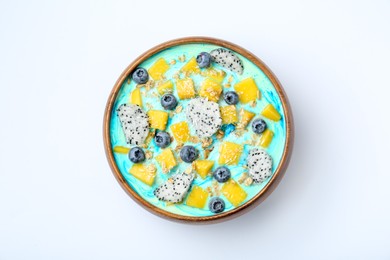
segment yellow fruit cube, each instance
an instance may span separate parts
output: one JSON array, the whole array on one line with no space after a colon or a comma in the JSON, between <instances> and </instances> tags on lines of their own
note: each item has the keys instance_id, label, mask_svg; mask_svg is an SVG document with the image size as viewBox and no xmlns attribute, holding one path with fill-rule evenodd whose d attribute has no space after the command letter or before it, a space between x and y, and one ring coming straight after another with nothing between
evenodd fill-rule
<instances>
[{"instance_id":1,"label":"yellow fruit cube","mask_svg":"<svg viewBox=\"0 0 390 260\"><path fill-rule=\"evenodd\" d=\"M142 100L140 88L136 88L131 92L130 99L130 103L133 104L140 105L138 106L142 107Z\"/></svg>"},{"instance_id":2,"label":"yellow fruit cube","mask_svg":"<svg viewBox=\"0 0 390 260\"><path fill-rule=\"evenodd\" d=\"M178 79L176 82L177 89L177 93L180 99L189 99L195 97L195 92L194 83L192 79L190 78L186 78L182 79Z\"/></svg>"},{"instance_id":3,"label":"yellow fruit cube","mask_svg":"<svg viewBox=\"0 0 390 260\"><path fill-rule=\"evenodd\" d=\"M225 183L222 187L221 191L228 201L236 207L240 205L246 198L247 194L243 188L236 182L232 179L231 179Z\"/></svg>"},{"instance_id":4,"label":"yellow fruit cube","mask_svg":"<svg viewBox=\"0 0 390 260\"><path fill-rule=\"evenodd\" d=\"M155 129L164 130L165 130L168 118L168 113L164 111L156 110L149 110L147 113L147 114L149 118L150 127Z\"/></svg>"},{"instance_id":5,"label":"yellow fruit cube","mask_svg":"<svg viewBox=\"0 0 390 260\"><path fill-rule=\"evenodd\" d=\"M279 121L281 119L281 115L279 113L272 104L268 104L263 110L261 113L263 116L274 121Z\"/></svg>"},{"instance_id":6,"label":"yellow fruit cube","mask_svg":"<svg viewBox=\"0 0 390 260\"><path fill-rule=\"evenodd\" d=\"M227 142L227 141L223 143L222 144L220 148L220 153L218 163L221 165L237 165L243 151L243 146L232 142Z\"/></svg>"},{"instance_id":7,"label":"yellow fruit cube","mask_svg":"<svg viewBox=\"0 0 390 260\"><path fill-rule=\"evenodd\" d=\"M222 82L227 74L225 72L221 70L217 70L213 68L207 68L206 70L202 71L202 76L204 76L210 78L219 83L223 83Z\"/></svg>"},{"instance_id":8,"label":"yellow fruit cube","mask_svg":"<svg viewBox=\"0 0 390 260\"><path fill-rule=\"evenodd\" d=\"M178 143L182 143L187 142L190 137L189 127L188 126L187 122L183 121L172 125L171 126L170 128L175 139Z\"/></svg>"},{"instance_id":9,"label":"yellow fruit cube","mask_svg":"<svg viewBox=\"0 0 390 260\"><path fill-rule=\"evenodd\" d=\"M155 80L162 80L164 77L164 75L169 68L169 65L164 58L160 58L149 68L148 72L151 77Z\"/></svg>"},{"instance_id":10,"label":"yellow fruit cube","mask_svg":"<svg viewBox=\"0 0 390 260\"><path fill-rule=\"evenodd\" d=\"M205 206L209 195L207 191L198 186L193 186L189 195L188 196L186 201L186 205L193 207L202 209Z\"/></svg>"},{"instance_id":11,"label":"yellow fruit cube","mask_svg":"<svg viewBox=\"0 0 390 260\"><path fill-rule=\"evenodd\" d=\"M177 163L172 151L170 148L165 148L160 154L155 157L156 160L160 165L164 173L168 173Z\"/></svg>"},{"instance_id":12,"label":"yellow fruit cube","mask_svg":"<svg viewBox=\"0 0 390 260\"><path fill-rule=\"evenodd\" d=\"M255 115L256 114L249 111L242 109L240 112L240 117L239 124L238 122L237 128L241 129L245 129L246 127L253 118Z\"/></svg>"},{"instance_id":13,"label":"yellow fruit cube","mask_svg":"<svg viewBox=\"0 0 390 260\"><path fill-rule=\"evenodd\" d=\"M207 176L211 171L212 168L214 164L214 161L210 160L196 160L194 164L195 171L200 175L203 179L207 177Z\"/></svg>"},{"instance_id":14,"label":"yellow fruit cube","mask_svg":"<svg viewBox=\"0 0 390 260\"><path fill-rule=\"evenodd\" d=\"M129 173L144 183L150 186L152 186L155 179L156 173L156 169L154 165L135 164L134 163L132 167L129 171Z\"/></svg>"},{"instance_id":15,"label":"yellow fruit cube","mask_svg":"<svg viewBox=\"0 0 390 260\"><path fill-rule=\"evenodd\" d=\"M124 154L128 154L130 149L130 148L125 147L121 146L115 146L113 149L114 152L117 153Z\"/></svg>"},{"instance_id":16,"label":"yellow fruit cube","mask_svg":"<svg viewBox=\"0 0 390 260\"><path fill-rule=\"evenodd\" d=\"M195 73L200 73L200 69L196 61L196 58L194 57L192 57L181 69L182 72Z\"/></svg>"},{"instance_id":17,"label":"yellow fruit cube","mask_svg":"<svg viewBox=\"0 0 390 260\"><path fill-rule=\"evenodd\" d=\"M262 134L260 138L260 146L265 147L263 148L267 148L270 144L273 138L274 134L270 129L266 129Z\"/></svg>"},{"instance_id":18,"label":"yellow fruit cube","mask_svg":"<svg viewBox=\"0 0 390 260\"><path fill-rule=\"evenodd\" d=\"M157 87L157 90L160 95L163 95L167 93L172 93L173 91L173 84L171 80L168 80Z\"/></svg>"},{"instance_id":19,"label":"yellow fruit cube","mask_svg":"<svg viewBox=\"0 0 390 260\"><path fill-rule=\"evenodd\" d=\"M222 91L222 87L221 84L214 80L210 78L206 78L202 83L199 94L199 96L207 98L210 101L218 102L220 95Z\"/></svg>"},{"instance_id":20,"label":"yellow fruit cube","mask_svg":"<svg viewBox=\"0 0 390 260\"><path fill-rule=\"evenodd\" d=\"M242 103L246 103L260 99L261 95L261 94L253 78L247 78L235 84L234 88L237 93L239 96L239 101Z\"/></svg>"},{"instance_id":21,"label":"yellow fruit cube","mask_svg":"<svg viewBox=\"0 0 390 260\"><path fill-rule=\"evenodd\" d=\"M221 107L220 110L223 124L227 124L236 123L238 120L236 109L235 105L228 105L230 106Z\"/></svg>"}]
</instances>

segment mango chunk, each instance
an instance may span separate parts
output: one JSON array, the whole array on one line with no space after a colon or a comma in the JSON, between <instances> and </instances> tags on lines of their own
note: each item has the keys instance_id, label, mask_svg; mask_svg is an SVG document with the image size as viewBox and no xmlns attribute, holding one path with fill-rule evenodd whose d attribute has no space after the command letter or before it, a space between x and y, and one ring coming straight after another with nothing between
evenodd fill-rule
<instances>
[{"instance_id":1,"label":"mango chunk","mask_svg":"<svg viewBox=\"0 0 390 260\"><path fill-rule=\"evenodd\" d=\"M149 68L148 72L151 77L155 80L162 80L164 77L164 75L169 68L170 67L166 60L162 58L160 58Z\"/></svg>"},{"instance_id":2,"label":"mango chunk","mask_svg":"<svg viewBox=\"0 0 390 260\"><path fill-rule=\"evenodd\" d=\"M218 163L221 165L237 165L243 151L243 146L232 142L224 141L226 142L223 142L220 148L220 153Z\"/></svg>"},{"instance_id":3,"label":"mango chunk","mask_svg":"<svg viewBox=\"0 0 390 260\"><path fill-rule=\"evenodd\" d=\"M240 129L245 129L251 120L252 120L255 115L256 114L249 111L242 109L239 114L240 117L239 122L237 125L237 128Z\"/></svg>"},{"instance_id":4,"label":"mango chunk","mask_svg":"<svg viewBox=\"0 0 390 260\"><path fill-rule=\"evenodd\" d=\"M269 104L262 110L261 114L265 117L274 121L279 121L281 119L281 115L279 113L272 104Z\"/></svg>"},{"instance_id":5,"label":"mango chunk","mask_svg":"<svg viewBox=\"0 0 390 260\"><path fill-rule=\"evenodd\" d=\"M207 191L202 188L198 186L193 186L190 193L187 198L186 203L186 205L193 207L203 209L205 206L209 195Z\"/></svg>"},{"instance_id":6,"label":"mango chunk","mask_svg":"<svg viewBox=\"0 0 390 260\"><path fill-rule=\"evenodd\" d=\"M219 99L220 95L222 91L222 87L221 84L210 78L207 78L202 82L199 94L199 96L207 98L210 101L217 102Z\"/></svg>"},{"instance_id":7,"label":"mango chunk","mask_svg":"<svg viewBox=\"0 0 390 260\"><path fill-rule=\"evenodd\" d=\"M202 76L213 79L215 81L218 83L222 83L226 75L226 73L225 72L221 70L217 70L213 68L210 67L201 72Z\"/></svg>"},{"instance_id":8,"label":"mango chunk","mask_svg":"<svg viewBox=\"0 0 390 260\"><path fill-rule=\"evenodd\" d=\"M194 57L192 57L181 69L182 72L193 73L200 73L200 69L196 61L196 58Z\"/></svg>"},{"instance_id":9,"label":"mango chunk","mask_svg":"<svg viewBox=\"0 0 390 260\"><path fill-rule=\"evenodd\" d=\"M144 183L150 186L152 186L155 179L156 173L156 169L154 165L134 164L133 165L129 171L129 173Z\"/></svg>"},{"instance_id":10,"label":"mango chunk","mask_svg":"<svg viewBox=\"0 0 390 260\"><path fill-rule=\"evenodd\" d=\"M235 84L234 88L237 93L239 96L239 101L242 103L246 103L260 99L261 95L261 94L253 78L247 78Z\"/></svg>"},{"instance_id":11,"label":"mango chunk","mask_svg":"<svg viewBox=\"0 0 390 260\"><path fill-rule=\"evenodd\" d=\"M128 154L130 149L131 148L129 148L122 146L115 146L113 149L114 152L117 153L124 154Z\"/></svg>"},{"instance_id":12,"label":"mango chunk","mask_svg":"<svg viewBox=\"0 0 390 260\"><path fill-rule=\"evenodd\" d=\"M221 107L220 110L222 119L222 123L224 124L228 124L235 123L238 121L237 113L235 105L228 105L230 106Z\"/></svg>"},{"instance_id":13,"label":"mango chunk","mask_svg":"<svg viewBox=\"0 0 390 260\"><path fill-rule=\"evenodd\" d=\"M247 194L243 188L236 182L232 179L231 179L225 183L222 187L221 191L228 201L236 207L240 205L246 198Z\"/></svg>"},{"instance_id":14,"label":"mango chunk","mask_svg":"<svg viewBox=\"0 0 390 260\"><path fill-rule=\"evenodd\" d=\"M214 164L214 161L210 160L196 160L194 163L195 168L194 166L196 172L204 179L206 178L209 173L210 173L212 168Z\"/></svg>"},{"instance_id":15,"label":"mango chunk","mask_svg":"<svg viewBox=\"0 0 390 260\"><path fill-rule=\"evenodd\" d=\"M168 113L164 111L156 110L149 110L147 113L147 114L149 118L150 127L155 129L164 130L165 130L168 118Z\"/></svg>"},{"instance_id":16,"label":"mango chunk","mask_svg":"<svg viewBox=\"0 0 390 260\"><path fill-rule=\"evenodd\" d=\"M142 107L142 100L140 88L136 88L131 92L130 99L130 103L133 104L140 105L138 106Z\"/></svg>"},{"instance_id":17,"label":"mango chunk","mask_svg":"<svg viewBox=\"0 0 390 260\"><path fill-rule=\"evenodd\" d=\"M195 92L194 83L192 79L190 78L185 78L181 79L178 79L176 82L177 89L177 93L180 99L184 100L185 99L189 99L195 97Z\"/></svg>"},{"instance_id":18,"label":"mango chunk","mask_svg":"<svg viewBox=\"0 0 390 260\"><path fill-rule=\"evenodd\" d=\"M172 93L173 91L173 84L171 80L167 80L167 81L163 83L157 87L157 92L161 95L163 95L167 93Z\"/></svg>"},{"instance_id":19,"label":"mango chunk","mask_svg":"<svg viewBox=\"0 0 390 260\"><path fill-rule=\"evenodd\" d=\"M274 134L270 129L266 129L262 134L260 138L260 143L259 143L261 147L267 148L270 144L273 138Z\"/></svg>"},{"instance_id":20,"label":"mango chunk","mask_svg":"<svg viewBox=\"0 0 390 260\"><path fill-rule=\"evenodd\" d=\"M188 126L187 122L183 121L172 125L171 126L170 128L175 139L178 143L183 143L187 142L190 137L189 127Z\"/></svg>"},{"instance_id":21,"label":"mango chunk","mask_svg":"<svg viewBox=\"0 0 390 260\"><path fill-rule=\"evenodd\" d=\"M156 161L158 162L162 169L162 170L164 173L168 173L177 163L172 151L170 148L165 148L160 154L155 157Z\"/></svg>"}]
</instances>

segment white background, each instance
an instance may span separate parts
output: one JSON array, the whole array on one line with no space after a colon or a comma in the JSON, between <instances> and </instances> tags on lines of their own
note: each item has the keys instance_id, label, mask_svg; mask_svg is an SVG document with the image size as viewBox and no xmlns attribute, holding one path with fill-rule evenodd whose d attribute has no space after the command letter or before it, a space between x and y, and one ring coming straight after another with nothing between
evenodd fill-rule
<instances>
[{"instance_id":1,"label":"white background","mask_svg":"<svg viewBox=\"0 0 390 260\"><path fill-rule=\"evenodd\" d=\"M389 151L390 1L264 1L256 3L252 1L145 1L139 0L118 2L110 1L1 1L0 8L0 230L0 259L331 259L390 259L390 226ZM277 75L289 96L295 119L296 140L291 164L281 184L267 200L253 211L237 219L217 225L196 226L173 223L152 215L134 203L118 185L109 168L104 153L102 138L103 113L108 95L117 78L127 65L140 54L155 45L174 38L195 35L213 36L237 43L259 56Z\"/></svg>"}]
</instances>

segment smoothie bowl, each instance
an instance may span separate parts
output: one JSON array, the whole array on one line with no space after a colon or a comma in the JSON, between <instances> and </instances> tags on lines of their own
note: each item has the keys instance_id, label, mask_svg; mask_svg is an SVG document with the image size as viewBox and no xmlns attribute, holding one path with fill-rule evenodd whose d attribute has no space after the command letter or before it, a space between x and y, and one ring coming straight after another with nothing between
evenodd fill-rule
<instances>
[{"instance_id":1,"label":"smoothie bowl","mask_svg":"<svg viewBox=\"0 0 390 260\"><path fill-rule=\"evenodd\" d=\"M199 37L192 37L173 40L159 45L143 54L127 67L116 83L109 98L104 116L104 139L106 154L114 175L126 192L139 204L153 213L171 220L199 223L205 223L223 220L238 216L257 205L269 195L280 181L285 171L291 154L293 139L292 117L287 98L280 84L267 66L252 54L240 47L228 42L211 38Z\"/></svg>"}]
</instances>

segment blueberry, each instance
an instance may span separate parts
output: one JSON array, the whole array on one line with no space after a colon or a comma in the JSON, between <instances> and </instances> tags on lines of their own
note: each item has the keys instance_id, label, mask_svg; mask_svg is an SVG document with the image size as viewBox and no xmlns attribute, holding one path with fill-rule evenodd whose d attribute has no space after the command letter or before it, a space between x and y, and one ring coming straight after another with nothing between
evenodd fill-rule
<instances>
[{"instance_id":1,"label":"blueberry","mask_svg":"<svg viewBox=\"0 0 390 260\"><path fill-rule=\"evenodd\" d=\"M138 68L133 72L132 77L132 79L138 84L143 84L147 82L149 78L148 72L143 68Z\"/></svg>"},{"instance_id":2,"label":"blueberry","mask_svg":"<svg viewBox=\"0 0 390 260\"><path fill-rule=\"evenodd\" d=\"M171 137L170 136L167 132L163 131L161 131L157 133L154 138L155 141L157 146L163 148L165 148L170 145L171 141Z\"/></svg>"},{"instance_id":3,"label":"blueberry","mask_svg":"<svg viewBox=\"0 0 390 260\"><path fill-rule=\"evenodd\" d=\"M191 163L197 159L199 154L198 150L194 147L189 145L187 145L183 147L180 152L180 156L183 161L189 163Z\"/></svg>"},{"instance_id":4,"label":"blueberry","mask_svg":"<svg viewBox=\"0 0 390 260\"><path fill-rule=\"evenodd\" d=\"M145 159L145 154L143 150L139 147L133 147L129 152L129 156L128 154L130 161L132 161L134 163L138 163L144 161Z\"/></svg>"},{"instance_id":5,"label":"blueberry","mask_svg":"<svg viewBox=\"0 0 390 260\"><path fill-rule=\"evenodd\" d=\"M256 134L260 134L263 133L266 128L267 128L267 126L266 122L262 119L255 119L252 123L252 128L253 132L258 133Z\"/></svg>"},{"instance_id":6,"label":"blueberry","mask_svg":"<svg viewBox=\"0 0 390 260\"><path fill-rule=\"evenodd\" d=\"M177 106L178 103L177 100L174 95L170 94L164 94L161 98L161 105L165 108L163 109L172 110Z\"/></svg>"},{"instance_id":7,"label":"blueberry","mask_svg":"<svg viewBox=\"0 0 390 260\"><path fill-rule=\"evenodd\" d=\"M204 68L209 67L212 60L211 55L209 53L205 52L201 52L196 58L197 63L200 68Z\"/></svg>"},{"instance_id":8,"label":"blueberry","mask_svg":"<svg viewBox=\"0 0 390 260\"><path fill-rule=\"evenodd\" d=\"M212 213L219 213L223 212L225 208L225 204L223 200L221 198L217 197L214 197L210 199L209 204L209 208Z\"/></svg>"},{"instance_id":9,"label":"blueberry","mask_svg":"<svg viewBox=\"0 0 390 260\"><path fill-rule=\"evenodd\" d=\"M227 167L223 166L221 166L216 169L213 174L214 178L220 183L224 183L225 182L231 177L231 173L229 169Z\"/></svg>"},{"instance_id":10,"label":"blueberry","mask_svg":"<svg viewBox=\"0 0 390 260\"><path fill-rule=\"evenodd\" d=\"M224 94L224 99L226 103L230 105L234 105L238 103L239 99L238 94L235 92L233 91L229 91Z\"/></svg>"}]
</instances>

